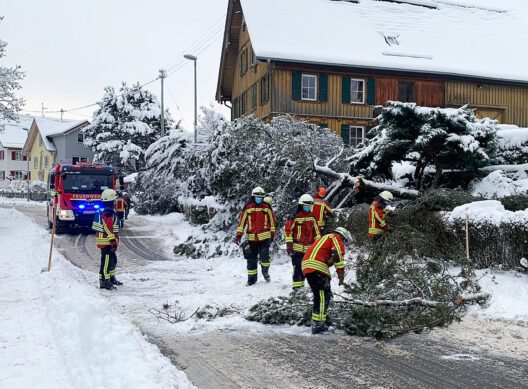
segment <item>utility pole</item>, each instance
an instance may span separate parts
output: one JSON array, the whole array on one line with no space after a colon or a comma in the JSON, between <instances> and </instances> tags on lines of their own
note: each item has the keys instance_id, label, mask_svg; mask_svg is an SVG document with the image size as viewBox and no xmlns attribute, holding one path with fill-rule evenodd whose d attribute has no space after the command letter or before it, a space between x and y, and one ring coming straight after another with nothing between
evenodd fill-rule
<instances>
[{"instance_id":1,"label":"utility pole","mask_svg":"<svg viewBox=\"0 0 528 389\"><path fill-rule=\"evenodd\" d=\"M194 142L196 145L197 141L197 57L193 55L187 54L183 57L194 62Z\"/></svg>"},{"instance_id":2,"label":"utility pole","mask_svg":"<svg viewBox=\"0 0 528 389\"><path fill-rule=\"evenodd\" d=\"M63 115L64 111L61 107L60 114L61 112L61 118L60 120L62 123L63 119Z\"/></svg>"},{"instance_id":3,"label":"utility pole","mask_svg":"<svg viewBox=\"0 0 528 389\"><path fill-rule=\"evenodd\" d=\"M44 107L43 101L41 104L41 114L43 118L44 116L44 110L48 108Z\"/></svg>"},{"instance_id":4,"label":"utility pole","mask_svg":"<svg viewBox=\"0 0 528 389\"><path fill-rule=\"evenodd\" d=\"M165 136L165 128L164 107L164 80L166 77L166 71L162 69L160 70L159 71L159 77L161 81L161 137Z\"/></svg>"}]
</instances>

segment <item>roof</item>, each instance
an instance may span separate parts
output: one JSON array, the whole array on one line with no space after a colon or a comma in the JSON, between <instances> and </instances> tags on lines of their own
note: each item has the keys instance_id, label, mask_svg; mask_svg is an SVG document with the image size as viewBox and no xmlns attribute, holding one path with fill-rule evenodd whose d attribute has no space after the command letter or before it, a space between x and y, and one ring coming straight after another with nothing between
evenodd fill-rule
<instances>
[{"instance_id":1,"label":"roof","mask_svg":"<svg viewBox=\"0 0 528 389\"><path fill-rule=\"evenodd\" d=\"M528 17L528 1L521 0L287 0L240 0L244 16L256 56L261 60L308 63L363 68L474 77L495 80L528 83L528 53L520 48L519 43L526 39L526 21Z\"/></svg>"},{"instance_id":2,"label":"roof","mask_svg":"<svg viewBox=\"0 0 528 389\"><path fill-rule=\"evenodd\" d=\"M76 128L88 122L84 120L69 120L63 119L63 120L52 118L40 117L36 117L35 122L39 132L43 139L43 143L48 151L56 151L52 138L59 135L63 135Z\"/></svg>"},{"instance_id":3,"label":"roof","mask_svg":"<svg viewBox=\"0 0 528 389\"><path fill-rule=\"evenodd\" d=\"M8 120L1 120L0 123L4 128L4 130L0 132L0 145L5 148L22 149L28 135L31 125L33 121L33 117L25 115L20 115L18 120L14 121Z\"/></svg>"}]
</instances>

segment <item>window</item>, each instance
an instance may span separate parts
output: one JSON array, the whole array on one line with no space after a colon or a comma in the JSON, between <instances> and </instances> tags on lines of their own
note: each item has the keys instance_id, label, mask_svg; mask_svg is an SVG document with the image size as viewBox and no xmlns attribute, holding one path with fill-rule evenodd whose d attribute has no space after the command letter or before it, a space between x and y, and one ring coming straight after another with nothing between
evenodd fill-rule
<instances>
[{"instance_id":1,"label":"window","mask_svg":"<svg viewBox=\"0 0 528 389\"><path fill-rule=\"evenodd\" d=\"M14 160L19 161L23 160L23 158L22 151L15 151L15 156Z\"/></svg>"},{"instance_id":2,"label":"window","mask_svg":"<svg viewBox=\"0 0 528 389\"><path fill-rule=\"evenodd\" d=\"M43 144L43 140L41 136L39 134L39 146L41 146L42 148Z\"/></svg>"},{"instance_id":3,"label":"window","mask_svg":"<svg viewBox=\"0 0 528 389\"><path fill-rule=\"evenodd\" d=\"M243 116L247 113L247 91L246 91L242 93L240 101L240 115Z\"/></svg>"},{"instance_id":4,"label":"window","mask_svg":"<svg viewBox=\"0 0 528 389\"><path fill-rule=\"evenodd\" d=\"M232 112L233 110L233 118L235 119L239 117L239 98L234 98L233 101Z\"/></svg>"},{"instance_id":5,"label":"window","mask_svg":"<svg viewBox=\"0 0 528 389\"><path fill-rule=\"evenodd\" d=\"M256 67L257 63L256 57L255 53L253 49L251 49L251 65L254 69Z\"/></svg>"},{"instance_id":6,"label":"window","mask_svg":"<svg viewBox=\"0 0 528 389\"><path fill-rule=\"evenodd\" d=\"M15 171L13 176L14 178L15 179L20 180L24 179L25 175L23 171Z\"/></svg>"},{"instance_id":7,"label":"window","mask_svg":"<svg viewBox=\"0 0 528 389\"><path fill-rule=\"evenodd\" d=\"M364 104L365 100L365 81L362 79L351 79L351 94L350 103L357 104Z\"/></svg>"},{"instance_id":8,"label":"window","mask_svg":"<svg viewBox=\"0 0 528 389\"><path fill-rule=\"evenodd\" d=\"M252 85L251 90L251 109L254 110L256 109L257 105L257 85L256 83Z\"/></svg>"},{"instance_id":9,"label":"window","mask_svg":"<svg viewBox=\"0 0 528 389\"><path fill-rule=\"evenodd\" d=\"M2 149L0 152L0 160L4 160L5 156L4 158L4 152Z\"/></svg>"},{"instance_id":10,"label":"window","mask_svg":"<svg viewBox=\"0 0 528 389\"><path fill-rule=\"evenodd\" d=\"M315 101L317 100L317 76L314 75L302 74L301 89L301 94L302 100Z\"/></svg>"},{"instance_id":11,"label":"window","mask_svg":"<svg viewBox=\"0 0 528 389\"><path fill-rule=\"evenodd\" d=\"M269 99L269 78L267 74L266 76L262 77L260 81L260 103L261 105L266 103Z\"/></svg>"},{"instance_id":12,"label":"window","mask_svg":"<svg viewBox=\"0 0 528 389\"><path fill-rule=\"evenodd\" d=\"M350 138L349 145L353 147L357 147L358 145L364 141L364 134L365 130L364 127L354 126L350 126L349 131L349 136Z\"/></svg>"},{"instance_id":13,"label":"window","mask_svg":"<svg viewBox=\"0 0 528 389\"><path fill-rule=\"evenodd\" d=\"M414 83L410 82L400 82L399 85L399 101L402 102L413 102L414 98L413 93L414 87Z\"/></svg>"},{"instance_id":14,"label":"window","mask_svg":"<svg viewBox=\"0 0 528 389\"><path fill-rule=\"evenodd\" d=\"M83 143L84 141L84 134L80 132L77 135L77 142L79 143Z\"/></svg>"},{"instance_id":15,"label":"window","mask_svg":"<svg viewBox=\"0 0 528 389\"><path fill-rule=\"evenodd\" d=\"M46 156L44 158L44 168L48 168L49 166L49 158L50 157Z\"/></svg>"},{"instance_id":16,"label":"window","mask_svg":"<svg viewBox=\"0 0 528 389\"><path fill-rule=\"evenodd\" d=\"M80 162L88 162L88 158L86 157L80 157Z\"/></svg>"},{"instance_id":17,"label":"window","mask_svg":"<svg viewBox=\"0 0 528 389\"><path fill-rule=\"evenodd\" d=\"M34 160L34 169L38 169L38 157L35 157Z\"/></svg>"},{"instance_id":18,"label":"window","mask_svg":"<svg viewBox=\"0 0 528 389\"><path fill-rule=\"evenodd\" d=\"M241 52L240 56L241 70L241 76L242 76L247 72L248 68L248 51L246 47L244 47Z\"/></svg>"}]
</instances>

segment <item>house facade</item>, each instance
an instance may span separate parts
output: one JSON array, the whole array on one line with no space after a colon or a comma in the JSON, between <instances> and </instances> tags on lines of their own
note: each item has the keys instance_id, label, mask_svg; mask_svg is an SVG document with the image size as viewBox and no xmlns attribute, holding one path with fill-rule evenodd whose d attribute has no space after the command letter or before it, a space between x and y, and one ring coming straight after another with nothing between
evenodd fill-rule
<instances>
[{"instance_id":1,"label":"house facade","mask_svg":"<svg viewBox=\"0 0 528 389\"><path fill-rule=\"evenodd\" d=\"M31 126L28 137L24 145L23 150L24 155L30 158L30 174L31 180L47 181L48 172L55 162L66 161L74 164L78 162L88 162L93 160L93 152L82 144L83 136L79 131L87 125L87 121L60 120L51 118L35 118Z\"/></svg>"},{"instance_id":2,"label":"house facade","mask_svg":"<svg viewBox=\"0 0 528 389\"><path fill-rule=\"evenodd\" d=\"M232 106L232 119L251 114L266 120L281 114L291 114L341 134L346 144L356 145L364 140L377 115L377 107L391 101L413 102L422 106L452 108L468 105L475 108L479 117L488 117L502 123L528 127L528 67L524 66L519 50L511 42L510 35L522 31L525 15L513 6L512 10L480 8L461 2L454 5L438 4L433 0L427 3L408 0L394 1L297 0L257 2L249 0L229 0L228 9L216 99ZM500 57L491 53L495 43L501 43ZM503 8L515 0L505 0L496 3ZM304 21L326 20L322 26ZM350 30L349 26L357 26L357 34ZM462 35L468 41L467 45L459 40ZM456 20L466 20L468 25L461 24ZM479 58L479 49L484 57Z\"/></svg>"},{"instance_id":3,"label":"house facade","mask_svg":"<svg viewBox=\"0 0 528 389\"><path fill-rule=\"evenodd\" d=\"M23 180L27 179L28 165L29 161L22 151L26 139L33 119L32 117L21 115L17 121L7 121L3 123L3 130L0 134L0 181L8 179L18 179Z\"/></svg>"}]
</instances>

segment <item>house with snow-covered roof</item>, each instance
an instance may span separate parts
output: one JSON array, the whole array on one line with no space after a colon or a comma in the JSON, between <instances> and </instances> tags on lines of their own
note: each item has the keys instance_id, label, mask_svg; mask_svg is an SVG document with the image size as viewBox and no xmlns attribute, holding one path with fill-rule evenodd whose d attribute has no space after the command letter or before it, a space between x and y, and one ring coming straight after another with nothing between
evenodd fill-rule
<instances>
[{"instance_id":1,"label":"house with snow-covered roof","mask_svg":"<svg viewBox=\"0 0 528 389\"><path fill-rule=\"evenodd\" d=\"M31 125L28 137L24 145L23 150L24 155L30 158L30 174L31 180L47 181L48 171L55 162L65 161L69 161L74 164L78 162L88 162L93 160L93 152L83 144L84 140L84 135L81 131L84 127L88 125L88 121L60 120L60 119L41 117L35 117Z\"/></svg>"},{"instance_id":2,"label":"house with snow-covered roof","mask_svg":"<svg viewBox=\"0 0 528 389\"><path fill-rule=\"evenodd\" d=\"M4 120L0 122L0 155L0 181L7 179L27 179L28 165L27 157L23 155L22 150L31 126L33 119L31 116L20 115L17 120Z\"/></svg>"},{"instance_id":3,"label":"house with snow-covered roof","mask_svg":"<svg viewBox=\"0 0 528 389\"><path fill-rule=\"evenodd\" d=\"M216 98L219 102L231 104L233 119L250 114L266 119L281 114L289 113L335 131L343 136L346 144L356 145L363 140L376 115L375 106L384 105L391 100L410 102L432 107L459 107L467 104L475 108L479 117L489 117L503 123L528 127L528 53L519 45L525 35L528 18L528 1L509 0L229 0Z\"/></svg>"}]
</instances>

